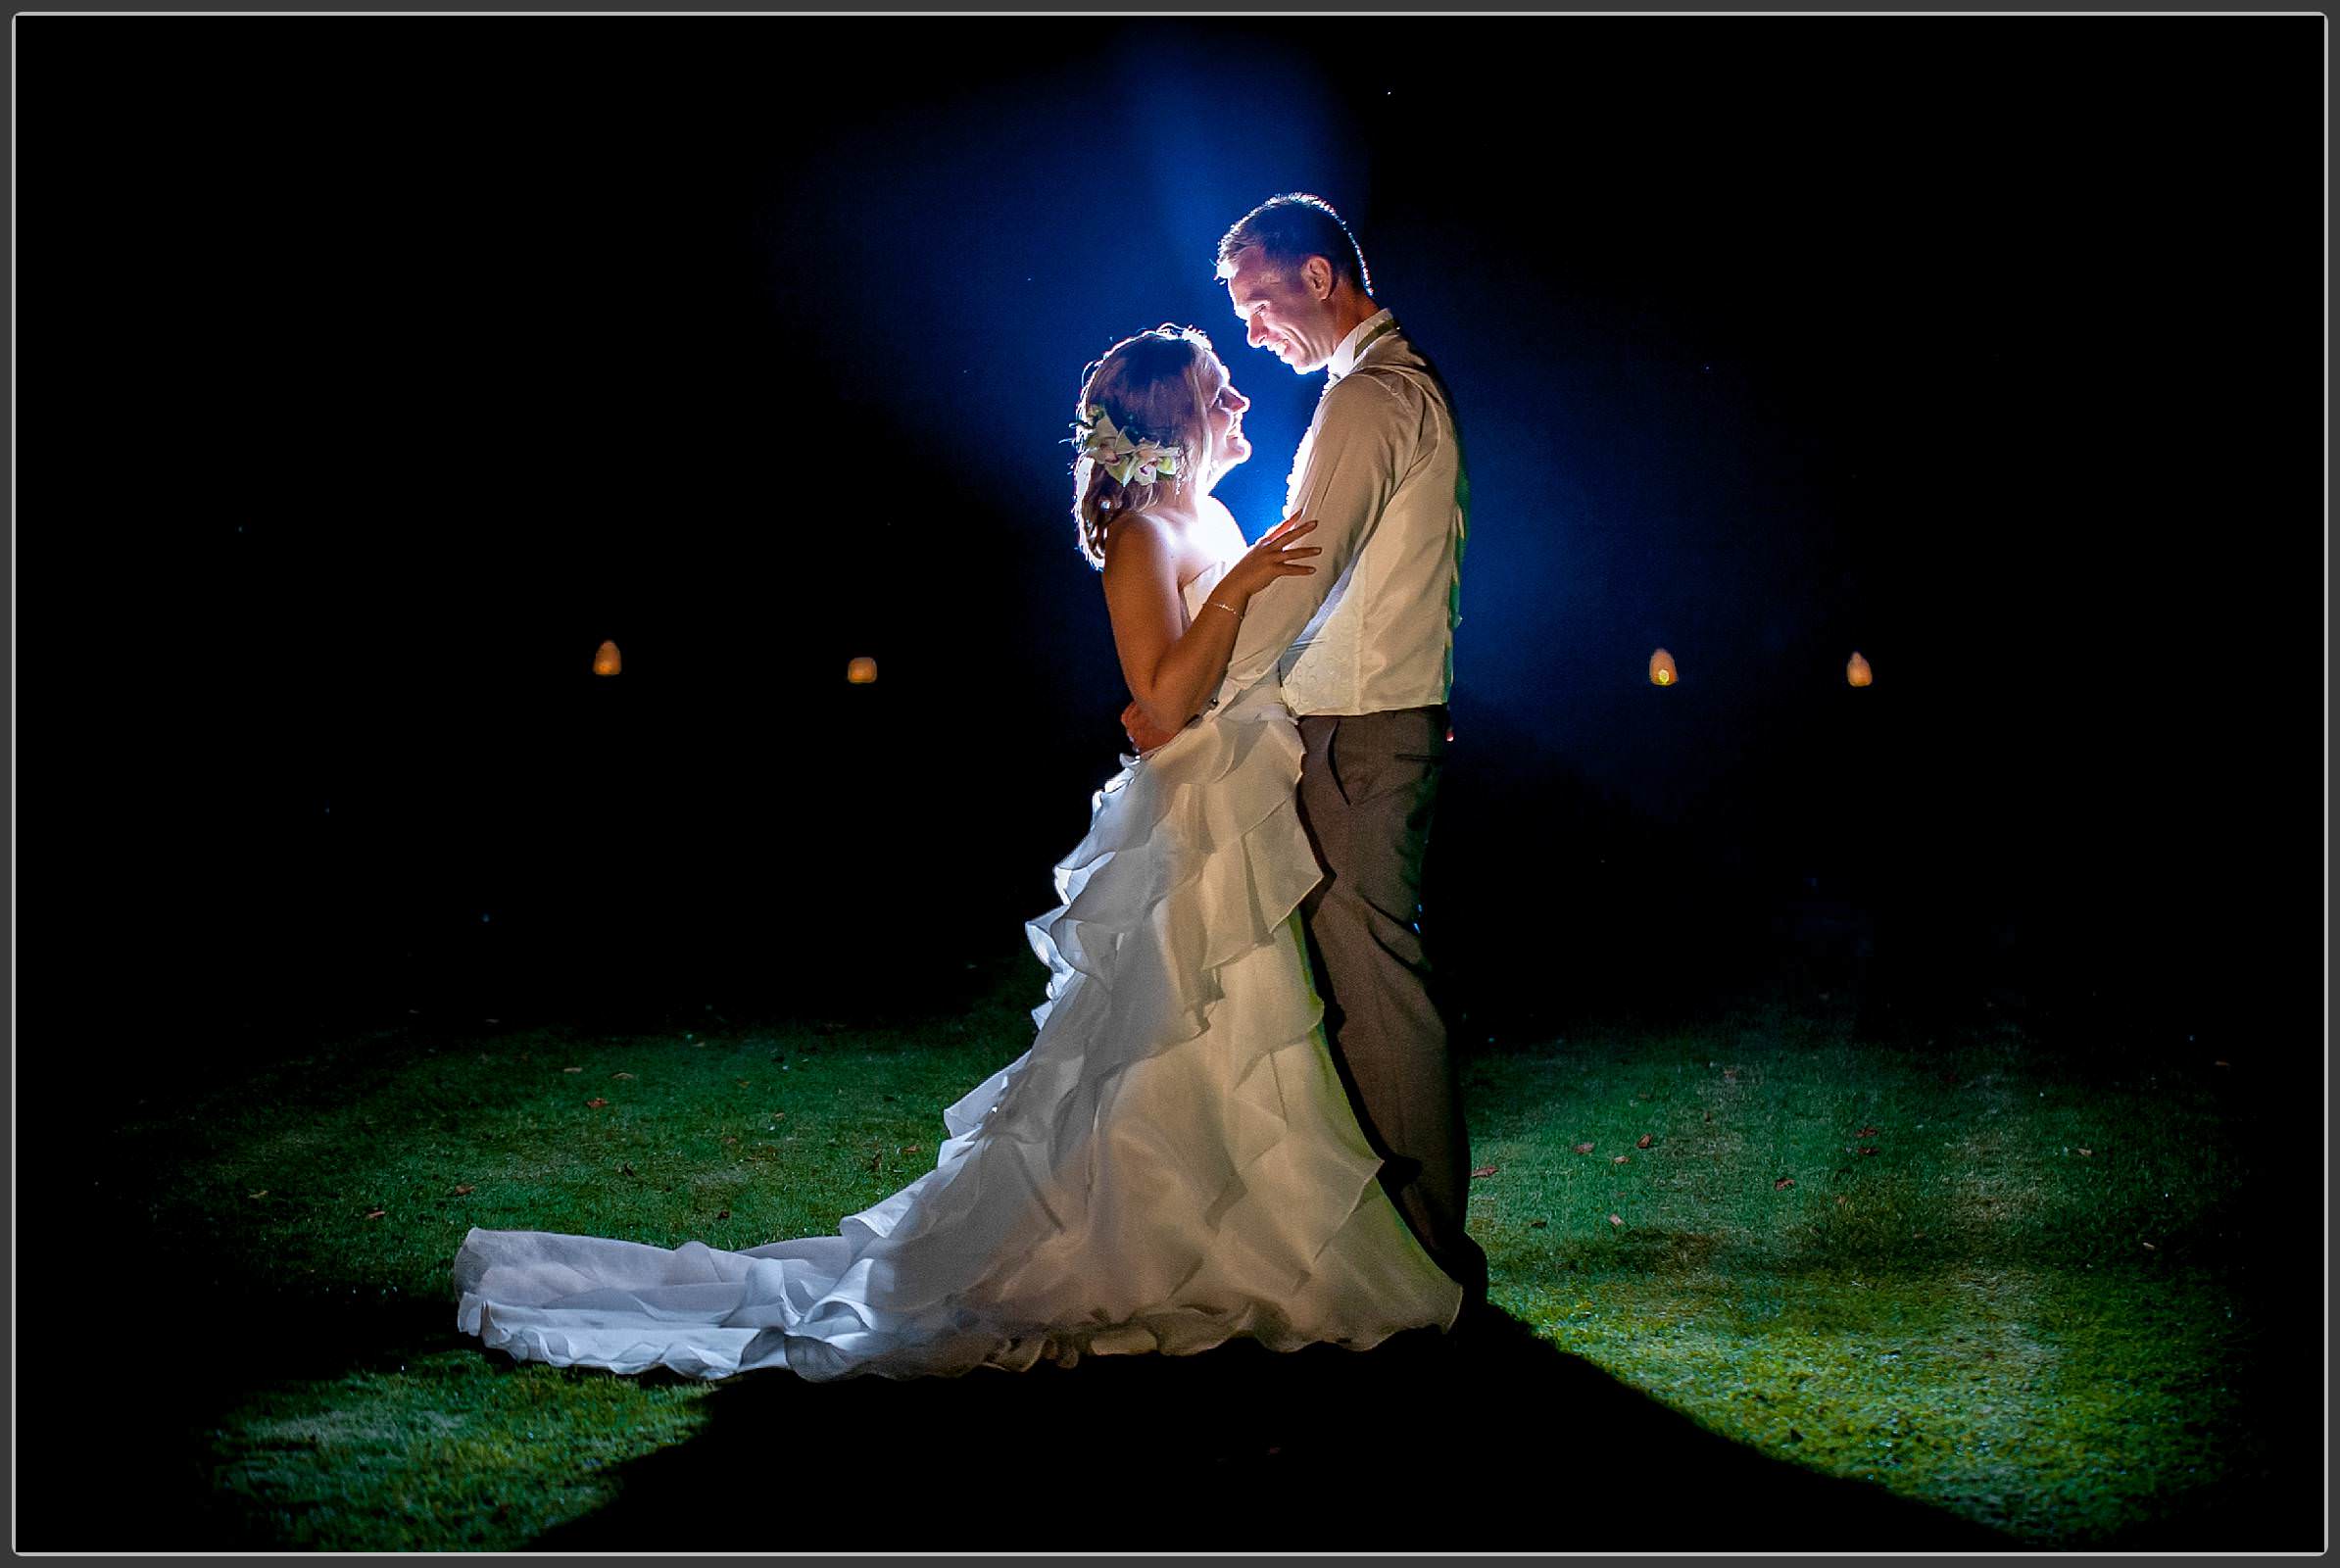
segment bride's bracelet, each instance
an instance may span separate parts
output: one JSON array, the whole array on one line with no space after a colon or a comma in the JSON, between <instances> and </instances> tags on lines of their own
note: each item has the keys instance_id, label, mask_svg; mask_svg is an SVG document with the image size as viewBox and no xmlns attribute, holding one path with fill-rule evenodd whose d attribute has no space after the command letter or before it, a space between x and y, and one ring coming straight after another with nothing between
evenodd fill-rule
<instances>
[{"instance_id":1,"label":"bride's bracelet","mask_svg":"<svg viewBox=\"0 0 2340 1568\"><path fill-rule=\"evenodd\" d=\"M1207 599L1206 606L1218 608L1234 615L1240 620L1243 614L1241 611L1214 599Z\"/></svg>"}]
</instances>

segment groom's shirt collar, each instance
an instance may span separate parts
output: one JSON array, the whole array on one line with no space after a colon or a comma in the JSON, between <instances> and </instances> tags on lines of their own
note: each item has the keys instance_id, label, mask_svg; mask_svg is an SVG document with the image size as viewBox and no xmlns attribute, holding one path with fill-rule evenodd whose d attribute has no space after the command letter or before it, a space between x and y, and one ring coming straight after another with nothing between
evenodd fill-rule
<instances>
[{"instance_id":1,"label":"groom's shirt collar","mask_svg":"<svg viewBox=\"0 0 2340 1568\"><path fill-rule=\"evenodd\" d=\"M1327 363L1328 386L1349 373L1366 347L1385 333L1395 329L1396 324L1391 310L1385 308L1359 323L1344 337Z\"/></svg>"}]
</instances>

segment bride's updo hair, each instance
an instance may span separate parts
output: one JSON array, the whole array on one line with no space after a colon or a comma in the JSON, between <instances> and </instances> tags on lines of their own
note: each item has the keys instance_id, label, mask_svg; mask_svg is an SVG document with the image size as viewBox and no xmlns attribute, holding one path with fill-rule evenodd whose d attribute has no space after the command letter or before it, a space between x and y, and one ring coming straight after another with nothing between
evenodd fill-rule
<instances>
[{"instance_id":1,"label":"bride's updo hair","mask_svg":"<svg viewBox=\"0 0 2340 1568\"><path fill-rule=\"evenodd\" d=\"M1207 414L1210 396L1203 369L1213 353L1208 338L1198 329L1166 324L1116 343L1088 369L1076 406L1077 421L1088 407L1101 407L1109 419L1131 442L1147 441L1186 449L1176 478L1125 486L1084 453L1073 464L1078 548L1093 566L1102 569L1105 544L1113 518L1150 504L1165 487L1210 471L1218 454L1209 449Z\"/></svg>"}]
</instances>

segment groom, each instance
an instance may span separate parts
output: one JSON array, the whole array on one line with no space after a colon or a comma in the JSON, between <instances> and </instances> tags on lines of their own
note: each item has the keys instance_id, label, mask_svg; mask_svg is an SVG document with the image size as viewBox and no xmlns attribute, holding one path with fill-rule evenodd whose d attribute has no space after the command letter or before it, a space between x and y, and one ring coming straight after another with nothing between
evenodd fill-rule
<instances>
[{"instance_id":1,"label":"groom","mask_svg":"<svg viewBox=\"0 0 2340 1568\"><path fill-rule=\"evenodd\" d=\"M1465 1288L1466 1309L1485 1303L1487 1257L1465 1232L1470 1163L1455 1068L1445 1030L1424 985L1428 970L1417 923L1423 860L1448 737L1447 702L1468 486L1451 405L1436 372L1370 294L1370 275L1354 237L1331 206L1313 195L1277 195L1242 218L1219 241L1217 271L1253 347L1269 349L1300 375L1325 368L1329 381L1293 464L1285 513L1317 519L1318 572L1279 579L1251 600L1219 696L1226 700L1278 666L1305 746L1298 808L1326 874L1301 909L1326 987L1332 1051L1397 1207L1432 1257ZM1168 737L1131 732L1142 752Z\"/></svg>"}]
</instances>

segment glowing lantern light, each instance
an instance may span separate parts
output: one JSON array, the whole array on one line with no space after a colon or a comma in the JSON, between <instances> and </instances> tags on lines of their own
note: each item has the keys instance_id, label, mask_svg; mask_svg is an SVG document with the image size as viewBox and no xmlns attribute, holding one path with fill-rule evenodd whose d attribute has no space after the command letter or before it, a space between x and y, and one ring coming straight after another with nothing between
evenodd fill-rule
<instances>
[{"instance_id":1,"label":"glowing lantern light","mask_svg":"<svg viewBox=\"0 0 2340 1568\"><path fill-rule=\"evenodd\" d=\"M1649 679L1653 684L1663 687L1674 685L1678 679L1678 671L1674 659L1668 651L1661 647L1654 652L1649 661Z\"/></svg>"},{"instance_id":2,"label":"glowing lantern light","mask_svg":"<svg viewBox=\"0 0 2340 1568\"><path fill-rule=\"evenodd\" d=\"M600 676L614 676L621 672L621 661L619 651L614 642L607 640L600 645L593 662L593 672Z\"/></svg>"},{"instance_id":3,"label":"glowing lantern light","mask_svg":"<svg viewBox=\"0 0 2340 1568\"><path fill-rule=\"evenodd\" d=\"M1874 680L1871 665L1859 652L1855 651L1848 662L1845 672L1847 681L1850 686L1858 688L1870 686Z\"/></svg>"},{"instance_id":4,"label":"glowing lantern light","mask_svg":"<svg viewBox=\"0 0 2340 1568\"><path fill-rule=\"evenodd\" d=\"M877 680L877 665L873 658L857 657L849 662L846 679L853 684L869 684Z\"/></svg>"}]
</instances>

